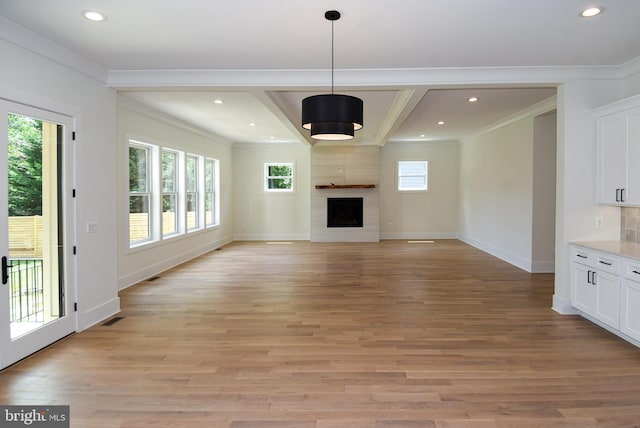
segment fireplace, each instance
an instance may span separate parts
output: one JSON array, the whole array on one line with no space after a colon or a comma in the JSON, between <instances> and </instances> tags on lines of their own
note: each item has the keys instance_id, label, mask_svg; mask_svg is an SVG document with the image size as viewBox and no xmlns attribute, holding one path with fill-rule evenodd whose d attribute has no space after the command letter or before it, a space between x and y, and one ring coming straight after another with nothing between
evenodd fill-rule
<instances>
[{"instance_id":1,"label":"fireplace","mask_svg":"<svg viewBox=\"0 0 640 428\"><path fill-rule=\"evenodd\" d=\"M363 198L327 198L327 228L333 228L348 227L359 228L363 228Z\"/></svg>"}]
</instances>

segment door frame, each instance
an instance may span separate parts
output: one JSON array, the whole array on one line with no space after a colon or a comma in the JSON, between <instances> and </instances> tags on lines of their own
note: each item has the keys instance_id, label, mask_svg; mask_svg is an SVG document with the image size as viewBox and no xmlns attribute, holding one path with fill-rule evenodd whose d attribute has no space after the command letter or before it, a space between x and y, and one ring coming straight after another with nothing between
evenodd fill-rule
<instances>
[{"instance_id":1,"label":"door frame","mask_svg":"<svg viewBox=\"0 0 640 428\"><path fill-rule=\"evenodd\" d=\"M58 124L63 126L62 157L62 171L57 175L62 182L62 196L58 198L62 206L62 216L59 220L62 224L63 230L62 275L65 293L64 307L65 315L15 339L11 339L9 313L9 285L0 285L0 370L5 368L72 333L77 331L77 315L74 304L77 300L76 275L76 265L73 250L76 232L75 217L75 201L72 195L75 181L74 146L73 142L74 118L70 116L0 98L0 114L4 119L0 119L0 171L8 171L8 126L7 115L12 113ZM8 198L7 174L5 172L0 178L0 228L7 231L8 215L7 208ZM8 236L3 232L0 236L0 255L8 255Z\"/></svg>"}]
</instances>

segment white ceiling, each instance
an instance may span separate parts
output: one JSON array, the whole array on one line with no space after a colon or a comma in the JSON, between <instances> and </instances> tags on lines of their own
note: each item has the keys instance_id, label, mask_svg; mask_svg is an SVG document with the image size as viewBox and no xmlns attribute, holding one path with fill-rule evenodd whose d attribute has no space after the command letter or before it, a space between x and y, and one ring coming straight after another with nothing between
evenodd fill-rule
<instances>
[{"instance_id":1,"label":"white ceiling","mask_svg":"<svg viewBox=\"0 0 640 428\"><path fill-rule=\"evenodd\" d=\"M138 85L109 83L128 97L127 104L139 103L233 142L309 142L309 138L300 127L300 104L303 97L331 90L331 24L323 18L325 10L338 9L343 18L335 23L335 70L336 92L352 94L365 100L365 128L357 133L356 144L382 144L388 141L424 141L460 139L554 95L556 86L549 77L517 84L501 81L478 84L446 84L446 71L474 70L481 73L501 68L532 71L554 67L572 71L578 67L604 68L622 65L640 57L640 0L407 0L343 0L339 1L261 0L224 1L208 0L63 0L0 0L0 15L21 30L29 30L110 70L111 75L141 76ZM285 79L296 71L301 78L270 87L251 81L230 85L209 80L206 84L142 82L153 71L221 72L243 76L249 72L271 73ZM357 72L393 72L402 82L380 79L378 83L357 84ZM440 69L445 77L435 84L411 83L415 71ZM604 7L604 14L588 20L577 15L582 9L595 4ZM80 14L90 8L108 15L103 23L88 22ZM472 94L480 99L473 105L465 101ZM221 106L213 103L214 98L226 101Z\"/></svg>"}]
</instances>

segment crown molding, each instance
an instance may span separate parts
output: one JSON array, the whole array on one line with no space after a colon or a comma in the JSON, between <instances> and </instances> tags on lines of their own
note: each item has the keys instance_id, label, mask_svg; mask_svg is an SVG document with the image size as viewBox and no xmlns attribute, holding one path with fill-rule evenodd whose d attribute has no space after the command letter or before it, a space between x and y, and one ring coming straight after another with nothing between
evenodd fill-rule
<instances>
[{"instance_id":1,"label":"crown molding","mask_svg":"<svg viewBox=\"0 0 640 428\"><path fill-rule=\"evenodd\" d=\"M470 140L520 120L529 117L533 117L555 110L557 107L557 96L556 95L541 101L538 103L531 106L526 109L506 117L490 125L462 138L460 142L465 143Z\"/></svg>"},{"instance_id":2,"label":"crown molding","mask_svg":"<svg viewBox=\"0 0 640 428\"><path fill-rule=\"evenodd\" d=\"M54 62L62 66L106 84L109 72L107 68L84 57L69 49L41 36L0 16L0 38L6 41Z\"/></svg>"},{"instance_id":3,"label":"crown molding","mask_svg":"<svg viewBox=\"0 0 640 428\"><path fill-rule=\"evenodd\" d=\"M200 128L196 127L191 124L159 111L147 105L145 105L127 96L121 93L122 94L118 94L116 103L117 107L123 108L153 119L157 120L208 139L228 146L233 145L233 142L226 140L219 135L210 132Z\"/></svg>"}]
</instances>

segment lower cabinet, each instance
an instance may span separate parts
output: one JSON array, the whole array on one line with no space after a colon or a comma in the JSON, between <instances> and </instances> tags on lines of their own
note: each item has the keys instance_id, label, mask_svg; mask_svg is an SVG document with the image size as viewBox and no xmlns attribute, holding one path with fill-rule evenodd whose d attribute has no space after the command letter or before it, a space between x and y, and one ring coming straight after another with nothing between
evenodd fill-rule
<instances>
[{"instance_id":1,"label":"lower cabinet","mask_svg":"<svg viewBox=\"0 0 640 428\"><path fill-rule=\"evenodd\" d=\"M615 329L620 327L620 292L619 261L610 255L574 246L572 253L572 305L584 313Z\"/></svg>"},{"instance_id":2,"label":"lower cabinet","mask_svg":"<svg viewBox=\"0 0 640 428\"><path fill-rule=\"evenodd\" d=\"M634 339L640 341L640 262L632 261L625 261L623 264L623 277L621 281L621 299L620 322L620 331Z\"/></svg>"}]
</instances>

